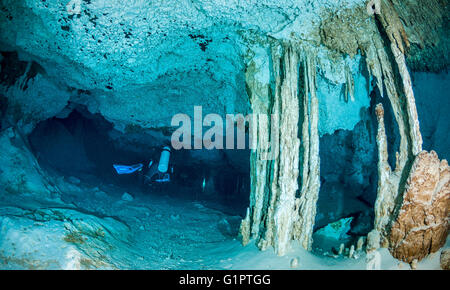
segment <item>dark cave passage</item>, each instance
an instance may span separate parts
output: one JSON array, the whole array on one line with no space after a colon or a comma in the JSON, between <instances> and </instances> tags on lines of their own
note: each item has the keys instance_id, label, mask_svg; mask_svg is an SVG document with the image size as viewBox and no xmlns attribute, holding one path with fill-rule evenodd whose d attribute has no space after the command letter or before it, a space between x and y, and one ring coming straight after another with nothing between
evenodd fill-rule
<instances>
[{"instance_id":1,"label":"dark cave passage","mask_svg":"<svg viewBox=\"0 0 450 290\"><path fill-rule=\"evenodd\" d=\"M149 142L149 136L145 133L121 133L113 128L112 124L99 115L90 114L84 107L78 107L64 118L53 118L39 123L29 136L29 140L33 151L40 165L56 175L60 174L68 178L73 177L91 185L112 184L122 188L124 192L132 192L139 195L155 194L160 195L165 195L182 200L202 202L207 206L221 211L228 214L244 216L247 205L250 187L249 172L249 150L171 150L170 163L173 170L169 182L163 183L143 183L143 173L137 172L130 174L119 175L113 168L113 164L133 165L141 163L145 166L152 160L158 163L162 147L170 144L169 137L155 134Z\"/></svg>"},{"instance_id":2,"label":"dark cave passage","mask_svg":"<svg viewBox=\"0 0 450 290\"><path fill-rule=\"evenodd\" d=\"M356 124L353 130L338 130L331 134L326 134L320 138L321 184L319 196L315 227L315 232L330 224L345 219L351 219L346 237L342 242L347 246L352 244L361 236L365 236L373 229L374 213L374 207L377 194L378 170L377 172L378 154L376 139L378 125L374 111L376 104L382 103L385 110L385 124L388 143L389 161L391 168L395 168L395 154L399 149L400 138L396 121L388 97L382 97L377 90L373 90L370 96L371 101L369 108L361 110L361 121ZM328 242L319 237L314 240L316 249L322 250L329 246ZM339 245L332 245L336 249Z\"/></svg>"}]
</instances>

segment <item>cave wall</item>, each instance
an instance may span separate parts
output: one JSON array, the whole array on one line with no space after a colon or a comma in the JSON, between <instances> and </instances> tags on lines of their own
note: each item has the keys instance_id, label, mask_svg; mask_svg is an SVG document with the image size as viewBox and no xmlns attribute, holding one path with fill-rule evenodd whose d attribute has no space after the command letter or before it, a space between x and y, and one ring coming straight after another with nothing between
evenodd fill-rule
<instances>
[{"instance_id":1,"label":"cave wall","mask_svg":"<svg viewBox=\"0 0 450 290\"><path fill-rule=\"evenodd\" d=\"M75 11L69 10L64 1L11 1L2 1L0 12L5 21L1 22L1 46L3 51L18 51L20 60L38 63L42 70L36 78L52 80L52 84L42 83L42 90L54 92L55 97L48 93L38 99L24 99L24 94L15 97L17 110L23 110L28 117L40 120L53 116L69 101L86 105L92 113L99 113L123 132L135 127L150 128L169 127L171 116L181 112L191 115L193 105L203 105L205 113L211 112L218 113L249 112L243 73L250 52L265 45L268 36L280 39L299 39L318 46L322 43L330 49L319 52L319 92L321 104L321 135L333 132L334 128L350 130L359 120L357 108L368 107L368 98L356 97L354 102L340 102L346 96L344 87L350 72L354 93L359 96L369 95L371 79L358 55L358 50L367 51L372 33L376 33L365 5L365 1L323 2L325 9L308 2L287 0L277 3L254 1L239 3L223 3L217 0L161 4L135 0L124 5L123 1L74 1ZM413 1L403 4L393 1L403 20L418 13L437 11L436 17L414 18L404 24L411 44L420 47L410 52L408 59L420 64L420 52L433 48L435 54L446 48L436 43L442 34L442 21L446 16L441 1L429 1L423 12ZM337 112L351 109L341 123L339 114L327 114L336 106L340 108ZM43 106L34 102L43 99L53 107ZM33 127L35 122L25 119L24 123ZM153 111L156 106L163 106L165 110ZM429 34L433 36L430 40L422 36ZM373 74L380 80L379 72ZM342 57L340 53L351 56Z\"/></svg>"},{"instance_id":2,"label":"cave wall","mask_svg":"<svg viewBox=\"0 0 450 290\"><path fill-rule=\"evenodd\" d=\"M319 104L319 132L320 136L327 134L333 134L337 129L353 130L356 124L363 119L366 110L370 104L369 94L371 90L371 80L364 62L364 58L357 54L354 58L344 57L338 63L329 63L324 66L323 70L319 70L317 83ZM325 62L329 56L323 56L318 60Z\"/></svg>"},{"instance_id":3,"label":"cave wall","mask_svg":"<svg viewBox=\"0 0 450 290\"><path fill-rule=\"evenodd\" d=\"M46 177L35 157L31 152L29 145L24 136L12 129L12 127L1 131L0 138L0 159L1 163L0 168L0 185L2 193L1 200L8 200L8 195L27 195L31 198L36 196L42 199L48 198L52 198L58 191Z\"/></svg>"},{"instance_id":4,"label":"cave wall","mask_svg":"<svg viewBox=\"0 0 450 290\"><path fill-rule=\"evenodd\" d=\"M177 113L192 114L192 105L203 105L205 113L248 113L249 108L242 71L245 67L245 58L249 48L264 45L269 35L279 38L288 38L294 34L301 38L318 44L320 40L319 31L321 7L308 2L287 0L278 3L255 1L225 3L221 1L209 1L158 3L137 0L126 3L122 1L75 1L76 11L68 10L66 1L2 1L0 12L5 21L1 22L1 46L4 51L19 51L19 58L34 60L40 64L48 77L57 80L58 85L76 89L70 96L70 102L85 104L92 113L100 113L122 132L133 127L152 128L170 127L170 118ZM327 1L327 9L336 10L342 5L353 7L362 1L352 1L339 2ZM36 104L35 110L46 111L45 107ZM55 114L53 110L40 120ZM156 111L152 109L160 106L166 109ZM61 97L58 102L68 101Z\"/></svg>"},{"instance_id":5,"label":"cave wall","mask_svg":"<svg viewBox=\"0 0 450 290\"><path fill-rule=\"evenodd\" d=\"M439 74L435 73L417 72L412 74L413 79L413 83L420 124L424 142L423 147L427 150L435 150L442 158L450 160L450 125L449 118L447 113L450 109L449 93L450 91L450 81L448 71L444 71Z\"/></svg>"},{"instance_id":6,"label":"cave wall","mask_svg":"<svg viewBox=\"0 0 450 290\"><path fill-rule=\"evenodd\" d=\"M376 168L372 165L377 162L374 125L370 118L368 110L365 120L359 122L353 130L338 130L333 135L327 134L320 138L321 184L318 203L318 213L316 217L316 228L320 228L330 223L346 217L352 216L356 217L361 216L368 217L365 219L373 219L373 207L376 197L377 175ZM367 223L365 226L366 233L371 230L371 222ZM358 234L364 234L364 231Z\"/></svg>"},{"instance_id":7,"label":"cave wall","mask_svg":"<svg viewBox=\"0 0 450 290\"><path fill-rule=\"evenodd\" d=\"M13 125L19 125L25 133L29 133L39 121L45 120L54 116L64 109L68 102L70 97L70 92L63 86L47 75L44 69L37 63L29 59L21 59L18 53L14 51L10 52L2 52L0 75L0 93L2 105L2 127L7 127Z\"/></svg>"}]
</instances>

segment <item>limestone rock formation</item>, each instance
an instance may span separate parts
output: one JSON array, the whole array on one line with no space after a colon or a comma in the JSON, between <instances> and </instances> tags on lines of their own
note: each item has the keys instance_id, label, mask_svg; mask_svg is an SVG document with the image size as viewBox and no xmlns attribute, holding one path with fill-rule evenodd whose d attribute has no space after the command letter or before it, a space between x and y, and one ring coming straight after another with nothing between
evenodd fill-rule
<instances>
[{"instance_id":1,"label":"limestone rock formation","mask_svg":"<svg viewBox=\"0 0 450 290\"><path fill-rule=\"evenodd\" d=\"M440 249L445 243L449 231L450 187L450 168L446 160L440 161L437 155L434 151L429 152L423 151L416 158L411 169L402 198L403 202L396 219L391 228L389 239L391 252L394 257L409 263L416 259L421 260L426 256Z\"/></svg>"},{"instance_id":2,"label":"limestone rock formation","mask_svg":"<svg viewBox=\"0 0 450 290\"><path fill-rule=\"evenodd\" d=\"M296 49L294 44L288 43L280 45L275 43L272 48L273 78L275 82L275 88L273 93L268 89L261 91L261 86L254 82L253 74L248 73L248 81L253 86L248 86L254 112L261 112L272 117L270 123L261 123L267 127L259 127L253 131L253 138L260 144L266 144L270 140L271 147L257 148L253 155L251 164L252 184L250 200L250 207L241 226L241 234L244 245L252 238L256 238L258 246L263 249L273 246L278 254L282 255L288 250L291 240L299 240L305 249L311 249L316 206L320 183L319 178L319 163L318 104L316 92L316 77L315 54L307 48L300 50ZM266 95L271 102L269 107L259 100ZM302 185L299 191L298 178L301 170ZM301 140L297 136L299 129L302 133ZM300 157L300 145L303 153ZM299 169L299 161L301 157L302 161ZM301 88L296 87L300 81ZM278 129L273 132L272 128Z\"/></svg>"},{"instance_id":3,"label":"limestone rock formation","mask_svg":"<svg viewBox=\"0 0 450 290\"><path fill-rule=\"evenodd\" d=\"M450 250L448 249L442 251L440 257L440 261L441 269L446 270L450 270Z\"/></svg>"},{"instance_id":4,"label":"limestone rock formation","mask_svg":"<svg viewBox=\"0 0 450 290\"><path fill-rule=\"evenodd\" d=\"M28 194L32 196L40 196L40 198L50 198L59 191L45 176L36 159L30 151L29 146L20 133L10 128L0 132L0 189L2 193L15 195L24 194ZM6 199L6 196L1 197Z\"/></svg>"},{"instance_id":5,"label":"limestone rock formation","mask_svg":"<svg viewBox=\"0 0 450 290\"><path fill-rule=\"evenodd\" d=\"M34 270L41 269L66 269L71 270L104 269L117 269L119 262L114 254L116 250L127 251L126 243L129 242L129 228L124 224L112 218L101 218L80 212L74 209L60 208L33 208L23 209L15 207L1 207L0 212L0 260L5 268Z\"/></svg>"},{"instance_id":6,"label":"limestone rock formation","mask_svg":"<svg viewBox=\"0 0 450 290\"><path fill-rule=\"evenodd\" d=\"M379 124L377 140L379 152L378 177L378 196L375 207L375 229L371 236L378 237L377 242L373 242L375 249L377 244L385 247L389 246L389 238L390 228L395 218L395 211L402 205L401 192L415 156L422 151L422 140L411 80L406 63L406 57L410 44L407 33L398 13L398 2L384 1L374 1L371 11L360 8L345 10L335 16L326 17L321 26L321 34L322 42L330 48L353 55L360 49L364 52L368 72L376 81L381 95L387 94L398 126L400 137L400 143L399 150L396 154L396 164L392 169L388 162L387 139L383 121L384 109L378 105L376 112ZM279 202L278 198L267 196L267 187L276 192L276 187L283 179L274 175L268 168L278 172L277 162L273 165L273 169L265 162L259 170L255 170L255 179L259 194L252 191L250 213L243 222L243 228L252 230L252 234L243 234L245 243L249 241L251 237L260 239L262 229L269 238L259 240L259 246L264 249L269 245L278 246L278 241L272 242L272 230L266 231L275 225L270 220L273 213L272 205ZM299 219L293 223L294 239L302 240L303 247L309 250L311 243L311 235L307 234L301 238L294 233L305 232L315 222L310 220L305 223L302 218L306 217L310 218L315 216L315 206L307 205L309 201L315 204L314 189L308 188L308 171L299 171L302 178L299 197L296 206L299 210ZM344 97L346 101L354 101L354 81L352 77L344 67L345 89ZM318 159L310 161L309 148L304 147L303 156L300 160L303 170L312 164L316 164ZM309 143L308 126L302 128L301 142ZM261 86L250 85L250 99ZM268 199L270 200L266 216L262 216ZM302 206L312 210L306 214L301 210ZM261 222L261 216L270 218L267 222ZM352 21L341 21L343 15ZM381 23L380 27L375 24L374 18ZM277 91L274 92L275 102L278 100ZM346 35L338 39L335 34ZM358 28L366 32L358 34ZM382 38L383 33L387 35L386 39ZM277 249L278 254L284 252ZM294 84L291 89L297 89ZM311 79L310 74L304 73ZM272 139L267 136L265 140ZM290 212L291 207L285 211ZM397 79L401 80L400 84Z\"/></svg>"},{"instance_id":7,"label":"limestone rock formation","mask_svg":"<svg viewBox=\"0 0 450 290\"><path fill-rule=\"evenodd\" d=\"M48 176L46 172L38 163L22 133L12 128L8 128L0 132L0 267L4 269L112 269L117 268L117 260L112 253L115 249L126 252L129 235L129 228L123 223L113 218L102 217L76 210L72 204L66 204L60 199L61 190L68 192L74 190L80 195L81 189L66 182L60 182L53 177Z\"/></svg>"},{"instance_id":8,"label":"limestone rock formation","mask_svg":"<svg viewBox=\"0 0 450 290\"><path fill-rule=\"evenodd\" d=\"M423 1L409 0L390 0L402 23L409 43L409 50L406 52L408 57L407 62L410 69L418 71L438 71L449 66L450 58L448 52L450 44L450 38L447 32L449 28L450 7L448 1L436 0Z\"/></svg>"},{"instance_id":9,"label":"limestone rock formation","mask_svg":"<svg viewBox=\"0 0 450 290\"><path fill-rule=\"evenodd\" d=\"M375 105L371 96L386 98L390 107L376 106L378 161L377 165L378 181L374 228L367 238L367 251L373 253L380 246L389 247L394 257L409 262L420 259L442 247L448 234L449 168L445 160L440 161L435 153L422 151L422 137L409 69L438 71L449 66L448 1L438 0L325 0L321 1L281 0L224 1L220 0L167 1L123 0L61 1L3 0L0 4L0 165L0 189L7 194L30 193L50 197L60 190L43 174L27 143L27 136L40 121L66 116L75 108L82 107L91 114L97 114L114 126L109 133L115 144L149 145L151 141L159 145L169 139L171 118L180 112L192 116L194 106L202 105L204 114L253 113L257 118L250 121L248 136L260 145L250 155L250 196L245 218L241 221L240 234L244 245L254 240L260 249L274 248L280 256L288 251L291 241L298 241L305 250L312 249L317 202L321 184L319 142L321 136L340 130L351 130L369 120L361 115ZM392 111L395 133L385 123L385 111ZM388 137L395 134L397 144L392 155ZM9 212L3 223L9 225L16 223ZM217 151L205 159L219 162ZM191 154L199 162L203 151ZM213 181L208 181L206 187L212 187Z\"/></svg>"}]
</instances>

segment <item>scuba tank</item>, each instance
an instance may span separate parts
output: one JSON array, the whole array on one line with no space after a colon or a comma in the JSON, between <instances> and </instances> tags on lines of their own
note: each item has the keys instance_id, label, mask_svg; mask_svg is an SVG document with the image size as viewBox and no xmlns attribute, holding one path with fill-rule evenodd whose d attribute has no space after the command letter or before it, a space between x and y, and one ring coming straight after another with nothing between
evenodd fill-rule
<instances>
[{"instance_id":1,"label":"scuba tank","mask_svg":"<svg viewBox=\"0 0 450 290\"><path fill-rule=\"evenodd\" d=\"M166 173L168 171L169 167L170 154L171 154L170 148L167 146L165 146L162 151L160 157L158 167L158 171L162 173Z\"/></svg>"}]
</instances>

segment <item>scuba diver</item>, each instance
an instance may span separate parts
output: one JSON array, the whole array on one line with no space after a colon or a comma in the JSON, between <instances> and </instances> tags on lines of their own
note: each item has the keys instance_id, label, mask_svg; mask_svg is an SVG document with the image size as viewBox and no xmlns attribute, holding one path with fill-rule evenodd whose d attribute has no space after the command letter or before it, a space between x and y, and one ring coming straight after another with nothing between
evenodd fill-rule
<instances>
[{"instance_id":1,"label":"scuba diver","mask_svg":"<svg viewBox=\"0 0 450 290\"><path fill-rule=\"evenodd\" d=\"M142 177L144 185L150 185L153 183L165 183L170 181L170 175L173 174L173 167L169 167L170 156L171 152L170 147L164 146L161 152L160 158L158 163L152 161L151 159L146 167L143 163L131 165L126 165L112 164L117 174L121 175L126 174L137 174Z\"/></svg>"}]
</instances>

